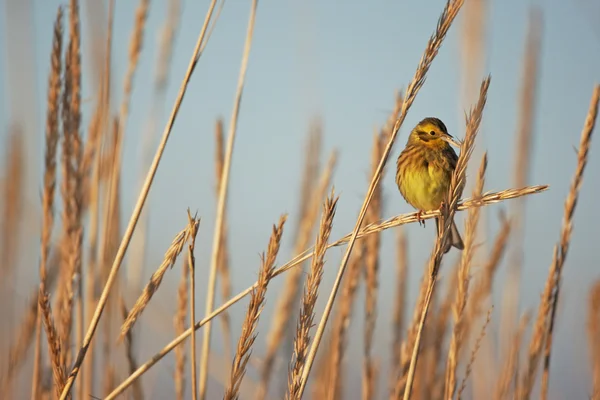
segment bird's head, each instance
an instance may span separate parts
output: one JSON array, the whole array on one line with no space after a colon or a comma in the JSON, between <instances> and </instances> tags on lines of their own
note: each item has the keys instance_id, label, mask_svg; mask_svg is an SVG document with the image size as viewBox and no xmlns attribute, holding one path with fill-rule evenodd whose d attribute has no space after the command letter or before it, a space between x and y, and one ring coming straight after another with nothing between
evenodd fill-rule
<instances>
[{"instance_id":1,"label":"bird's head","mask_svg":"<svg viewBox=\"0 0 600 400\"><path fill-rule=\"evenodd\" d=\"M440 119L432 117L428 117L419 122L412 131L408 140L408 144L418 144L433 148L443 148L452 145L456 147L460 147L460 144L449 134L445 125Z\"/></svg>"}]
</instances>

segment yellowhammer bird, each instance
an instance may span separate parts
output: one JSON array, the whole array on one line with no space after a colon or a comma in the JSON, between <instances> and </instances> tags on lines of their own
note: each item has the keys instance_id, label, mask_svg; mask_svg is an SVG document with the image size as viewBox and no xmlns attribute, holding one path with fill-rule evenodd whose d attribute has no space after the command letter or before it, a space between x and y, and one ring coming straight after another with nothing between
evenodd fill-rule
<instances>
[{"instance_id":1,"label":"yellowhammer bird","mask_svg":"<svg viewBox=\"0 0 600 400\"><path fill-rule=\"evenodd\" d=\"M418 210L419 224L421 212L435 210L441 207L449 188L453 172L456 167L458 157L450 144L460 147L450 134L448 134L445 124L438 118L428 117L419 122L410 134L406 146L397 159L397 165L396 182L403 197L409 204ZM454 221L452 221L450 238L443 252L447 253L452 245L462 251L464 245ZM436 228L440 222L436 217Z\"/></svg>"}]
</instances>

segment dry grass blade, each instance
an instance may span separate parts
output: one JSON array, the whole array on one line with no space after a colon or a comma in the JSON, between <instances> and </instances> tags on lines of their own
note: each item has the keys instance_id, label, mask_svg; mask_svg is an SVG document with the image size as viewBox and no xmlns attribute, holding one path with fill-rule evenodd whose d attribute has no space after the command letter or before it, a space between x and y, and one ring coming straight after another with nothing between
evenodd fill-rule
<instances>
[{"instance_id":1,"label":"dry grass blade","mask_svg":"<svg viewBox=\"0 0 600 400\"><path fill-rule=\"evenodd\" d=\"M529 14L528 29L524 52L523 67L519 100L519 111L517 135L515 146L516 162L514 163L513 184L518 187L526 185L529 179L532 157L533 127L536 116L535 111L538 83L540 75L539 68L541 56L542 21L542 13L540 8L532 7ZM524 258L525 199L520 199L512 204L511 217L513 227L511 251L509 257L507 281L504 287L502 312L501 316L502 338L500 346L505 351L512 331L518 317L518 308L520 292L521 276Z\"/></svg>"},{"instance_id":2,"label":"dry grass blade","mask_svg":"<svg viewBox=\"0 0 600 400\"><path fill-rule=\"evenodd\" d=\"M381 239L379 232L365 239L365 282L366 286L364 339L362 389L362 398L367 400L375 397L376 384L375 363L372 356L373 338L375 331L377 312L377 300L379 285L378 279L379 267L379 256ZM367 223L376 222L381 218L383 206L382 189L379 185L374 192L370 206L367 211L365 219ZM375 134L372 152L371 164L374 174L376 170L378 162L384 149L385 142L389 132L384 130Z\"/></svg>"},{"instance_id":3,"label":"dry grass blade","mask_svg":"<svg viewBox=\"0 0 600 400\"><path fill-rule=\"evenodd\" d=\"M581 185L591 141L591 137L595 125L600 97L600 85L595 85L581 137L578 155L578 163L568 196L565 203L565 212L561 229L560 242L555 246L553 259L542 297L530 345L527 366L523 376L519 397L523 399L528 399L532 391L543 348L546 342L546 347L544 351L544 368L549 369L550 347L552 343L552 336L557 302L563 265L568 251L572 229L572 221ZM542 381L542 396L544 384Z\"/></svg>"},{"instance_id":4,"label":"dry grass blade","mask_svg":"<svg viewBox=\"0 0 600 400\"><path fill-rule=\"evenodd\" d=\"M237 129L237 125L248 62L252 41L258 0L252 1L238 81L231 118L223 165L221 180L219 184L219 192L214 231L206 301L205 306L205 316L213 312L218 264L218 259L224 224L225 209L227 202L232 155ZM206 399L206 390L209 367L208 363L209 357L211 333L211 324L209 323L204 331L201 354L199 384L199 398L202 400ZM213 2L211 7L215 7Z\"/></svg>"},{"instance_id":5,"label":"dry grass blade","mask_svg":"<svg viewBox=\"0 0 600 400\"><path fill-rule=\"evenodd\" d=\"M221 294L223 301L227 301L232 295L229 260L228 237L228 230L227 215L224 215L222 235L218 257L218 273L220 274L221 288ZM219 185L221 181L224 158L224 146L223 123L222 119L218 119L215 128L215 171L217 183L215 193L217 197L220 189ZM221 315L221 320L223 332L223 339L225 350L224 355L226 359L231 359L232 355L231 342L231 322L229 314L226 312Z\"/></svg>"},{"instance_id":6,"label":"dry grass blade","mask_svg":"<svg viewBox=\"0 0 600 400\"><path fill-rule=\"evenodd\" d=\"M137 319L141 314L154 294L158 289L167 270L173 267L179 254L183 251L185 244L191 236L190 226L188 226L177 234L165 254L163 261L156 271L152 275L149 282L144 289L142 293L135 303L122 325L119 340L120 342L130 330Z\"/></svg>"},{"instance_id":7,"label":"dry grass blade","mask_svg":"<svg viewBox=\"0 0 600 400\"><path fill-rule=\"evenodd\" d=\"M237 399L239 395L239 389L242 381L245 374L246 366L249 360L252 346L257 336L256 330L258 325L258 321L264 305L267 287L275 269L275 263L279 248L285 222L287 217L282 215L277 225L273 227L266 255L263 252L262 259L262 263L259 275L257 288L252 291L248 309L242 327L242 333L238 342L237 350L231 371L230 383L225 392L224 399L229 400Z\"/></svg>"},{"instance_id":8,"label":"dry grass blade","mask_svg":"<svg viewBox=\"0 0 600 400\"><path fill-rule=\"evenodd\" d=\"M59 400L64 400L69 392L77 376L97 327L104 308L108 299L110 290L116 280L118 271L134 231L151 186L163 153L170 135L173 124L178 112L187 88L189 81L197 63L200 47L204 38L204 34L206 30L207 23L206 22L199 36L187 70L169 118L161 140L137 202L118 250L105 285L81 347L62 394ZM212 14L212 7L207 14L207 18Z\"/></svg>"},{"instance_id":9,"label":"dry grass blade","mask_svg":"<svg viewBox=\"0 0 600 400\"><path fill-rule=\"evenodd\" d=\"M116 388L110 394L105 400L112 400L121 393L138 378L191 335L192 331L200 328L249 294L257 287L257 283L256 283L242 291L195 324L194 329L190 328L175 338L131 375ZM548 185L540 185L517 189L509 189L498 192L491 192L483 195L481 199L465 199L458 205L457 210L464 210L473 207L481 207L517 197L539 193L548 189ZM399 215L380 222L368 225L361 230L358 236L360 238L384 230L410 223L417 222L417 212ZM312 257L314 249L310 248L306 250L275 270L274 277L286 272ZM352 232L334 242L329 244L328 248L336 247L348 242ZM440 216L440 210L421 213L421 219L430 219Z\"/></svg>"},{"instance_id":10,"label":"dry grass blade","mask_svg":"<svg viewBox=\"0 0 600 400\"><path fill-rule=\"evenodd\" d=\"M189 270L188 266L189 260L185 259L182 271L182 276L178 291L178 302L177 311L174 320L175 333L179 335L185 331L186 323L188 300L188 282ZM175 368L174 377L176 400L183 400L185 393L185 383L184 378L185 374L186 350L183 346L178 346L175 350Z\"/></svg>"},{"instance_id":11,"label":"dry grass blade","mask_svg":"<svg viewBox=\"0 0 600 400\"><path fill-rule=\"evenodd\" d=\"M129 373L133 373L137 368L137 362L133 350L133 332L129 331L125 337L125 346L128 371ZM144 396L140 382L136 382L136 383L133 387L133 396L134 400L142 400ZM121 296L120 301L120 306L122 318L126 319L128 312L124 300Z\"/></svg>"},{"instance_id":12,"label":"dry grass blade","mask_svg":"<svg viewBox=\"0 0 600 400\"><path fill-rule=\"evenodd\" d=\"M189 242L188 249L188 264L190 271L190 326L193 326L195 322L195 258L194 253L196 236L198 231L199 221L191 216L189 209L188 210L188 233L189 231L188 238ZM191 339L191 354L190 361L191 365L192 395L193 400L197 400L197 386L196 365L197 367L196 336L194 332Z\"/></svg>"},{"instance_id":13,"label":"dry grass blade","mask_svg":"<svg viewBox=\"0 0 600 400\"><path fill-rule=\"evenodd\" d=\"M300 381L310 340L310 330L313 325L314 311L323 272L324 258L327 247L327 243L330 235L336 208L338 197L334 197L333 190L331 194L327 199L323 207L323 214L321 220L320 227L315 246L315 254L313 257L310 271L306 281L304 293L302 301L302 307L297 325L294 343L294 353L292 366L288 378L288 391L287 399L300 399L298 392L300 388Z\"/></svg>"},{"instance_id":14,"label":"dry grass blade","mask_svg":"<svg viewBox=\"0 0 600 400\"><path fill-rule=\"evenodd\" d=\"M404 400L410 399L412 386L418 358L422 333L436 283L439 270L449 236L451 226L457 206L459 198L462 194L466 179L466 170L480 125L484 107L486 103L490 79L489 75L481 84L479 99L477 105L472 109L467 118L467 127L465 137L451 182L448 194L448 199L442 212L439 232L429 264L429 279L428 288L413 350L404 395Z\"/></svg>"},{"instance_id":15,"label":"dry grass blade","mask_svg":"<svg viewBox=\"0 0 600 400\"><path fill-rule=\"evenodd\" d=\"M393 396L398 376L401 374L401 365L400 361L402 356L402 333L404 330L406 309L407 267L408 263L407 242L407 238L402 228L398 228L398 232L397 255L398 259L397 264L397 276L396 297L394 302L394 306L392 330L392 343L389 379L389 390L390 396Z\"/></svg>"},{"instance_id":16,"label":"dry grass blade","mask_svg":"<svg viewBox=\"0 0 600 400\"><path fill-rule=\"evenodd\" d=\"M322 318L319 324L303 373L301 395L306 387L312 364L314 360L338 291L351 254L369 205L380 179L384 167L386 163L399 130L406 117L407 112L414 101L419 90L424 83L428 71L451 25L463 4L463 0L450 0L446 5L438 22L436 31L430 39L424 54L420 61L414 76L407 88L406 95L400 112L376 170L373 176L353 230L352 235L342 261Z\"/></svg>"},{"instance_id":17,"label":"dry grass blade","mask_svg":"<svg viewBox=\"0 0 600 400\"><path fill-rule=\"evenodd\" d=\"M44 189L42 195L42 221L41 244L39 274L40 272L40 293L46 293L47 265L51 242L52 229L54 225L54 209L56 178L56 163L59 134L58 128L59 122L59 99L61 83L62 64L61 60L63 33L62 19L63 15L62 7L59 6L54 24L51 57L51 68L48 80L48 93L45 135L44 176ZM41 340L42 318L41 308L38 307L37 315L35 349L32 389L31 400L36 400L40 395L41 367Z\"/></svg>"},{"instance_id":18,"label":"dry grass blade","mask_svg":"<svg viewBox=\"0 0 600 400\"><path fill-rule=\"evenodd\" d=\"M342 361L347 343L348 332L350 327L351 318L358 285L364 264L365 244L360 240L357 251L353 254L349 263L348 273L343 286L337 314L334 323L332 335L330 342L331 349L331 353L326 359L330 362L328 373L329 373L327 385L328 385L327 399L332 400L336 400L343 397L342 391L344 387L342 380L344 374Z\"/></svg>"},{"instance_id":19,"label":"dry grass blade","mask_svg":"<svg viewBox=\"0 0 600 400\"><path fill-rule=\"evenodd\" d=\"M486 332L486 329L489 324L491 320L491 314L493 309L493 305L488 312L486 319L481 329L480 333L475 342L475 345L473 349L468 363L466 369L465 376L461 382L457 395L457 399L461 399L466 386L467 381L472 371L476 356Z\"/></svg>"},{"instance_id":20,"label":"dry grass blade","mask_svg":"<svg viewBox=\"0 0 600 400\"><path fill-rule=\"evenodd\" d=\"M498 400L510 398L514 398L516 393L511 396L510 397L511 389L518 377L518 367L520 351L524 333L530 321L531 317L530 313L528 312L521 317L521 321L517 331L513 334L509 351L498 379L494 398Z\"/></svg>"},{"instance_id":21,"label":"dry grass blade","mask_svg":"<svg viewBox=\"0 0 600 400\"><path fill-rule=\"evenodd\" d=\"M562 273L569 248L573 227L573 218L581 187L583 180L583 175L588 159L588 155L591 145L591 139L596 123L600 98L600 85L596 85L594 89L589 110L581 136L578 153L578 162L574 177L571 185L569 194L566 200L563 220L558 248L558 256L554 260L556 266L550 269L556 271L553 281L553 290L551 302L551 308L546 329L546 342L544 352L544 365L542 379L541 398L546 399L547 397L551 351L553 340L554 327L562 277Z\"/></svg>"},{"instance_id":22,"label":"dry grass blade","mask_svg":"<svg viewBox=\"0 0 600 400\"><path fill-rule=\"evenodd\" d=\"M471 277L471 266L475 250L475 238L479 221L479 208L474 208L469 210L464 232L464 249L461 254L461 261L458 269L457 290L456 298L452 308L455 324L450 341L446 368L445 389L445 394L444 398L451 400L454 396L456 388L456 371L461 355L463 345L468 338L469 326L469 321L465 314ZM473 192L473 198L477 198L481 196L483 189L487 164L487 153L484 153L480 166Z\"/></svg>"},{"instance_id":23,"label":"dry grass blade","mask_svg":"<svg viewBox=\"0 0 600 400\"><path fill-rule=\"evenodd\" d=\"M469 324L474 324L482 312L484 303L491 295L493 280L499 265L505 252L506 247L511 230L511 222L501 213L501 228L494 241L491 252L481 271L481 277L475 281L468 305L468 316Z\"/></svg>"},{"instance_id":24,"label":"dry grass blade","mask_svg":"<svg viewBox=\"0 0 600 400\"><path fill-rule=\"evenodd\" d=\"M600 337L600 281L596 281L590 292L588 311L588 318L587 325L589 344L590 358L592 370L592 379L593 381L591 399L596 400L600 399L600 343L597 338Z\"/></svg>"},{"instance_id":25,"label":"dry grass blade","mask_svg":"<svg viewBox=\"0 0 600 400\"><path fill-rule=\"evenodd\" d=\"M61 340L56 330L52 316L52 312L48 295L45 293L40 292L38 299L48 343L48 349L50 361L52 367L56 396L60 396L66 381L66 371L61 358L62 347Z\"/></svg>"}]
</instances>

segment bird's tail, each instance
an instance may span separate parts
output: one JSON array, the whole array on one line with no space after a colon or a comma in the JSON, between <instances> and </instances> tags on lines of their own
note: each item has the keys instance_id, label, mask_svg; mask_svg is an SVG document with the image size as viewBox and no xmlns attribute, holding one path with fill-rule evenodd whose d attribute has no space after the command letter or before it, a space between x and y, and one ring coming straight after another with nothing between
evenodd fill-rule
<instances>
[{"instance_id":1,"label":"bird's tail","mask_svg":"<svg viewBox=\"0 0 600 400\"><path fill-rule=\"evenodd\" d=\"M454 221L452 221L449 240L447 241L444 249L444 253L447 253L451 247L455 247L459 250L464 250L464 244L461 237L457 227ZM436 218L436 228L439 233L439 220L440 219Z\"/></svg>"}]
</instances>

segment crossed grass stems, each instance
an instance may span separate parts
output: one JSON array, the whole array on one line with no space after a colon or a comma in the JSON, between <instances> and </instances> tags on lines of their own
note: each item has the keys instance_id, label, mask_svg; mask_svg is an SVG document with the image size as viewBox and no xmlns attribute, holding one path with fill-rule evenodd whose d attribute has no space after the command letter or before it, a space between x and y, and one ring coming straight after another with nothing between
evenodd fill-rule
<instances>
[{"instance_id":1,"label":"crossed grass stems","mask_svg":"<svg viewBox=\"0 0 600 400\"><path fill-rule=\"evenodd\" d=\"M356 240L390 228L417 221L416 213L400 215L387 220L362 226L366 214L397 136L406 116L447 33L463 4L463 0L449 0L439 19L437 27L429 42L413 78L407 87L406 95L395 115L395 124L386 138L387 142L381 153L354 229L347 235L328 245L326 249L348 243L338 274L312 344L306 355L305 363L294 396L300 398L308 381L309 374ZM232 113L219 189L218 202L219 206L215 226L215 237L211 262L211 272L206 317L181 334L148 361L131 373L128 378L108 395L107 399L114 398L132 384L169 352L178 346L194 331L207 324L215 317L249 294L254 296L259 286L265 289L269 280L313 257L313 248L307 249L279 268L269 265L261 286L258 282L235 296L215 310L211 310L215 283L216 256L224 227L224 206L227 197L228 175L236 132L237 119L240 107L257 6L256 0L252 4L239 80ZM61 400L68 397L81 367L108 299L109 294L141 213L190 79L215 24L215 20L207 36L207 29L215 8L216 1L212 1L183 82L159 146L148 173L124 236L118 248L107 280L85 336L81 331L79 341L82 345L67 379L63 376ZM467 134L460 153L459 163L447 204L441 211L434 211L423 213L421 219L441 218L443 223L437 237L430 267L430 283L426 304L419 327L423 327L442 257L440 251L449 231L449 222L456 211L469 209L545 191L548 186L533 186L490 193L459 202L461 193L456 189L465 178L465 172L482 116L490 80L488 77L482 84L480 100L467 119ZM138 10L135 33L132 39L138 46L133 46L132 67L128 72L129 80L135 70L141 44L139 33L143 28L148 2L142 0ZM415 344L403 398L409 398L419 353L420 331ZM128 105L126 96L116 130L122 133L125 129ZM78 19L72 15L78 12L77 2L72 0L70 8L71 24L77 33ZM241 376L235 379L241 380L247 361L243 354L236 354L236 359L242 370ZM206 376L200 377L199 387L201 399L206 395ZM235 398L239 389L232 381L232 390L227 393L227 398ZM203 352L200 371L206 373L207 353ZM208 324L202 347L210 341L210 329ZM71 112L76 116L80 114L80 110L71 104ZM552 308L554 313L558 291L556 291ZM126 336L130 330L126 327L122 332L122 336ZM77 46L70 45L70 51L79 51ZM139 315L140 309L129 311L129 318L136 311ZM546 349L545 360L549 363L550 355ZM564 262L564 257L557 256L557 262ZM75 55L71 55L73 64L77 66ZM120 160L116 159L115 168L119 168ZM253 339L244 351L249 352ZM130 86L124 91L128 94L132 91ZM57 364L59 374L65 373ZM160 278L155 285L155 291L160 283ZM223 5L221 1L217 16ZM191 262L193 254L188 253ZM261 313L258 307L256 317ZM149 296L144 305L150 301Z\"/></svg>"}]
</instances>

